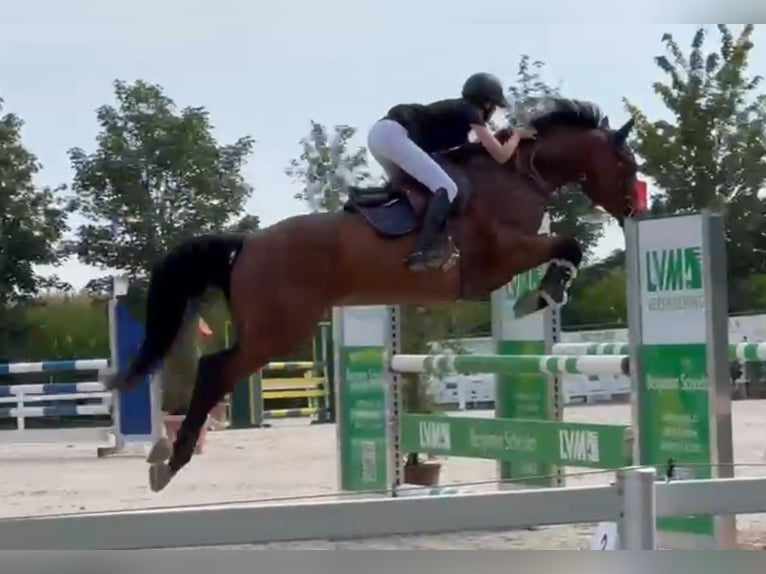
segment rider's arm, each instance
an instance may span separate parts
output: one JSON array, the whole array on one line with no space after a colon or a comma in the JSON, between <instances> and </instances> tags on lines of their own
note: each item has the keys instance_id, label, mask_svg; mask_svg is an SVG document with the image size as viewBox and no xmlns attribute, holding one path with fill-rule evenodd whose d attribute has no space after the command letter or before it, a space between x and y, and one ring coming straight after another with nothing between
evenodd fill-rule
<instances>
[{"instance_id":1,"label":"rider's arm","mask_svg":"<svg viewBox=\"0 0 766 574\"><path fill-rule=\"evenodd\" d=\"M521 139L519 132L514 130L510 138L503 144L498 141L494 135L485 124L472 124L471 126L478 139L493 158L499 163L505 163L514 153Z\"/></svg>"}]
</instances>

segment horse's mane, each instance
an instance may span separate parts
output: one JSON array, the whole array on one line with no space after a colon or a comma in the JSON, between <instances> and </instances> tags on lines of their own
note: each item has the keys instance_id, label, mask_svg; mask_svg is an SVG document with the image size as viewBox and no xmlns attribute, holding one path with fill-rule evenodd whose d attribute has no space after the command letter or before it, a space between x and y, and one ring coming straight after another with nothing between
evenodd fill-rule
<instances>
[{"instance_id":1,"label":"horse's mane","mask_svg":"<svg viewBox=\"0 0 766 574\"><path fill-rule=\"evenodd\" d=\"M600 107L593 103L580 100L561 98L547 98L531 113L527 122L541 134L554 128L563 127L586 129L596 129L602 127L605 117Z\"/></svg>"},{"instance_id":2,"label":"horse's mane","mask_svg":"<svg viewBox=\"0 0 766 574\"><path fill-rule=\"evenodd\" d=\"M556 128L563 127L579 129L596 129L604 126L605 117L601 109L594 103L580 100L561 98L546 98L529 116L526 123L534 128L542 136ZM471 142L442 153L451 160L461 163L470 160L478 154L488 155L481 142ZM495 137L503 144L513 133L513 127L505 127L495 132Z\"/></svg>"}]
</instances>

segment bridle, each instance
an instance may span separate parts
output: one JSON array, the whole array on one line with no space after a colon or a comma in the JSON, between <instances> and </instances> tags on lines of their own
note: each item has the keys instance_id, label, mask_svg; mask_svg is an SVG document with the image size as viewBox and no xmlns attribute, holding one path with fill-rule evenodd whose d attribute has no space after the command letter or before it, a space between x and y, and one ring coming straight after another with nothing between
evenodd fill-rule
<instances>
[{"instance_id":1,"label":"bridle","mask_svg":"<svg viewBox=\"0 0 766 574\"><path fill-rule=\"evenodd\" d=\"M556 186L551 185L540 173L535 164L535 157L542 142L541 139L534 140L532 148L529 153L528 167L523 165L522 153L515 153L515 165L519 173L526 175L532 180L533 188L542 196L546 197L556 189Z\"/></svg>"}]
</instances>

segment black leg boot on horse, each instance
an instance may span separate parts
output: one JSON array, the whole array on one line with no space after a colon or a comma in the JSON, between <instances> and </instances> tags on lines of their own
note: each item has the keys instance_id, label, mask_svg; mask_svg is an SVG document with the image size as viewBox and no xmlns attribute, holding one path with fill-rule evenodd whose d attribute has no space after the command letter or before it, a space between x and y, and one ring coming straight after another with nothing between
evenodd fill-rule
<instances>
[{"instance_id":1,"label":"black leg boot on horse","mask_svg":"<svg viewBox=\"0 0 766 574\"><path fill-rule=\"evenodd\" d=\"M431 268L443 267L448 261L451 255L449 246L443 233L448 218L453 206L445 189L439 188L429 202L422 224L422 228L414 251L407 257L406 262L410 270L418 272Z\"/></svg>"},{"instance_id":2,"label":"black leg boot on horse","mask_svg":"<svg viewBox=\"0 0 766 574\"><path fill-rule=\"evenodd\" d=\"M569 288L576 277L583 257L582 251L577 241L571 238L562 238L556 241L556 248L537 289L530 291L518 298L514 305L514 314L517 319L549 307L555 310L567 304Z\"/></svg>"}]
</instances>

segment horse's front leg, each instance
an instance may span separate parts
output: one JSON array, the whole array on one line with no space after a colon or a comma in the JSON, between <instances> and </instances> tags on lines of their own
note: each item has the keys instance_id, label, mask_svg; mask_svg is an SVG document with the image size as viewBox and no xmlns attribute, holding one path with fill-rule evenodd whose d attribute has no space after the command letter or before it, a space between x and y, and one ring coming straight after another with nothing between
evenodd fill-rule
<instances>
[{"instance_id":1,"label":"horse's front leg","mask_svg":"<svg viewBox=\"0 0 766 574\"><path fill-rule=\"evenodd\" d=\"M564 305L567 301L567 290L576 276L583 257L581 248L573 237L523 234L515 230L502 230L497 235L497 256L500 261L505 261L506 275L515 275L535 268L545 263L549 264L537 289L519 298L514 307L517 318L537 311L547 306L555 308Z\"/></svg>"}]
</instances>

